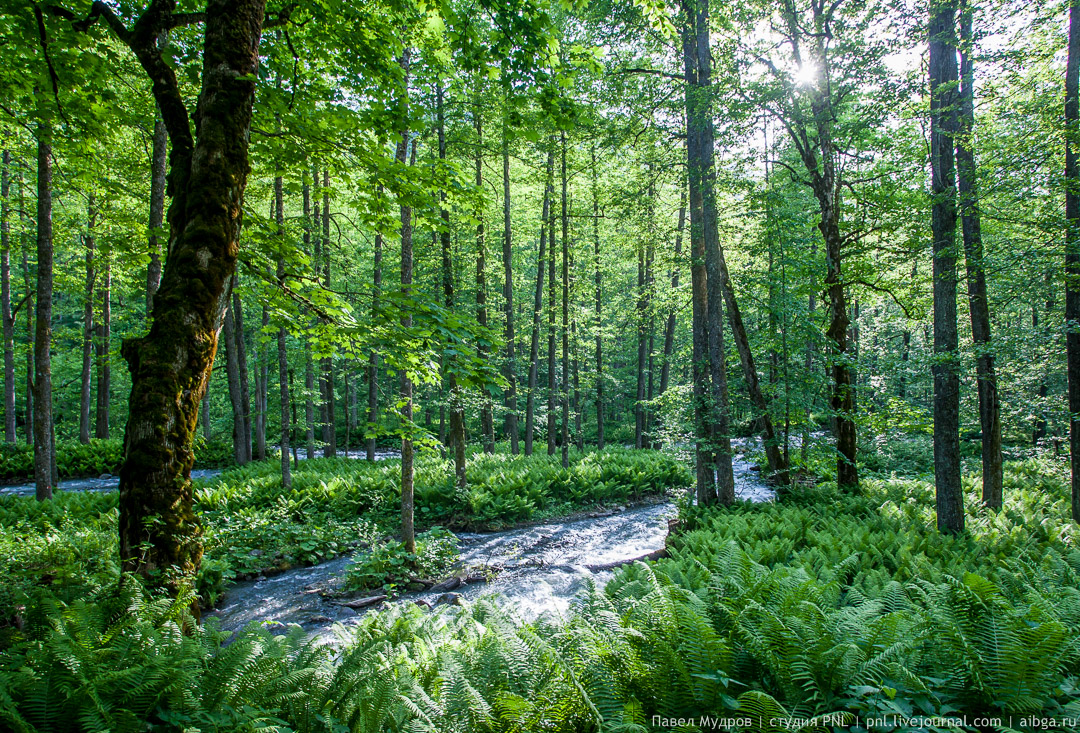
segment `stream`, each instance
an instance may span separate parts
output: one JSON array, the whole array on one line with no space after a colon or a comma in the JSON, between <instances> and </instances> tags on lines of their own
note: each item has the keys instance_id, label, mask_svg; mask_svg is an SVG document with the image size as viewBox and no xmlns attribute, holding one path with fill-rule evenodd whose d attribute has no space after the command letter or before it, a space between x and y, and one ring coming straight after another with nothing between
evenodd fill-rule
<instances>
[{"instance_id":1,"label":"stream","mask_svg":"<svg viewBox=\"0 0 1080 733\"><path fill-rule=\"evenodd\" d=\"M625 507L498 532L458 534L464 581L451 579L446 587L406 593L390 603L417 603L430 606L495 594L521 618L529 621L543 614L565 615L573 598L590 580L600 586L613 576L612 567L664 549L669 520L676 516L674 504L667 502L629 508ZM217 609L207 614L218 618L223 629L235 631L254 621L266 623L271 629L284 631L287 624L298 624L314 635L328 634L333 623L354 624L367 608L355 609L342 604L349 601L341 597L345 570L353 558L342 556L312 567L293 569L280 574L234 584L226 592ZM733 460L738 498L756 502L772 500L776 496L742 455ZM471 567L498 570L487 583L468 571Z\"/></svg>"}]
</instances>

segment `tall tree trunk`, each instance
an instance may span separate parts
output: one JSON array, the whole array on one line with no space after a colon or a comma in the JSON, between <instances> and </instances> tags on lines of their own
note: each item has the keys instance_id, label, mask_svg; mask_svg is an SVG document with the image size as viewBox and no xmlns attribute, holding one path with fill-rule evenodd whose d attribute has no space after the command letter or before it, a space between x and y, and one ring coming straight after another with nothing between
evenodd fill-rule
<instances>
[{"instance_id":1,"label":"tall tree trunk","mask_svg":"<svg viewBox=\"0 0 1080 733\"><path fill-rule=\"evenodd\" d=\"M676 310L674 306L670 311L665 322L663 360L660 379L659 394L664 395L670 383L670 366L674 345L674 339L676 323ZM672 267L670 277L672 294L678 291L680 280L680 260L682 253L682 240L686 217L686 193L684 188L681 194L674 250L675 263Z\"/></svg>"},{"instance_id":2,"label":"tall tree trunk","mask_svg":"<svg viewBox=\"0 0 1080 733\"><path fill-rule=\"evenodd\" d=\"M403 370L400 378L401 412L404 428L402 443L401 483L402 503L402 541L406 553L415 553L414 512L414 450L412 437L413 399L413 385L407 373ZM413 268L413 234L412 211L411 206L401 205L401 287L403 296L407 299L412 296ZM404 104L408 106L408 79L410 59L410 51L407 47L402 55L401 63L405 76L403 92ZM398 147L398 162L404 164L409 144L409 133L406 128L401 134L401 141ZM412 312L407 310L401 321L402 325L406 330L412 327Z\"/></svg>"},{"instance_id":3,"label":"tall tree trunk","mask_svg":"<svg viewBox=\"0 0 1080 733\"><path fill-rule=\"evenodd\" d=\"M447 372L447 386L449 393L450 407L448 443L455 467L455 484L460 490L467 486L463 398L457 383L456 369L457 363L456 356L452 354L445 357L444 364ZM442 281L445 306L451 310L455 307L454 277L450 230L450 213L446 206L446 191L440 188L439 202L442 227L440 234L440 244L442 260ZM445 161L447 157L445 126L444 92L440 82L436 86L437 98L438 151L440 161ZM527 432L527 446L532 436Z\"/></svg>"},{"instance_id":4,"label":"tall tree trunk","mask_svg":"<svg viewBox=\"0 0 1080 733\"><path fill-rule=\"evenodd\" d=\"M325 444L324 451L324 457L336 457L337 449L335 386L333 360L330 356L322 361L324 392L324 406L326 418L324 425L323 439ZM329 190L330 182L328 169L323 170L323 198L322 217L324 272L324 287L329 289L331 281L330 221L329 202Z\"/></svg>"},{"instance_id":5,"label":"tall tree trunk","mask_svg":"<svg viewBox=\"0 0 1080 733\"><path fill-rule=\"evenodd\" d=\"M555 455L557 447L557 383L556 352L557 330L556 318L558 301L557 296L556 263L555 206L551 205L548 227L549 236L548 281L548 347L547 351L548 383L547 422L547 447L549 456ZM549 187L551 199L554 200L554 170L552 170L551 183ZM549 142L552 157L554 156L555 140L553 136Z\"/></svg>"},{"instance_id":6,"label":"tall tree trunk","mask_svg":"<svg viewBox=\"0 0 1080 733\"><path fill-rule=\"evenodd\" d=\"M53 286L52 162L51 129L47 122L38 124L37 139L37 305L34 350L35 371L34 376L34 465L36 497L39 501L52 498L54 486L52 471L53 461L53 428L51 370L51 329Z\"/></svg>"},{"instance_id":7,"label":"tall tree trunk","mask_svg":"<svg viewBox=\"0 0 1080 733\"><path fill-rule=\"evenodd\" d=\"M509 135L506 122L504 120L502 140L503 176L503 217L504 221L503 234L504 297L506 321L505 327L506 355L505 377L508 384L505 397L507 413L505 421L505 431L510 442L511 454L515 455L519 453L517 386L514 335L513 290L511 212L509 149Z\"/></svg>"},{"instance_id":8,"label":"tall tree trunk","mask_svg":"<svg viewBox=\"0 0 1080 733\"><path fill-rule=\"evenodd\" d=\"M193 576L201 558L198 523L193 511L190 472L194 456L191 450L200 402L210 375L231 275L235 269L241 205L248 169L248 143L265 0L210 0L206 13L203 81L194 127L199 139L192 142L189 123L173 72L150 41L144 45L137 36L130 43L154 82L154 91L172 140L170 183L174 196L169 210L170 240L161 286L155 296L153 320L148 336L126 341L122 350L133 378L120 482L120 555L126 569L174 586L178 576Z\"/></svg>"},{"instance_id":9,"label":"tall tree trunk","mask_svg":"<svg viewBox=\"0 0 1080 733\"><path fill-rule=\"evenodd\" d=\"M369 355L367 371L368 401L367 421L370 434L366 442L366 457L368 461L374 461L376 448L375 428L378 420L378 396L379 356L373 349ZM372 316L375 317L380 307L379 302L381 296L383 236L380 232L376 232L374 246ZM381 201L383 192L381 184L376 191L376 199Z\"/></svg>"},{"instance_id":10,"label":"tall tree trunk","mask_svg":"<svg viewBox=\"0 0 1080 733\"><path fill-rule=\"evenodd\" d=\"M4 150L2 154L2 168L0 168L0 319L2 323L4 362L4 407L5 423L4 438L6 442L14 444L17 440L14 337L14 321L11 302L11 279L10 260L11 246L10 223L10 179L11 157L10 151Z\"/></svg>"},{"instance_id":11,"label":"tall tree trunk","mask_svg":"<svg viewBox=\"0 0 1080 733\"><path fill-rule=\"evenodd\" d=\"M723 327L724 291L720 270L720 254L714 184L715 180L711 110L711 63L709 57L708 24L708 0L698 0L694 7L686 7L690 27L684 31L684 55L687 68L687 104L688 166L691 184L691 199L695 197L694 186L700 201L696 210L706 273L705 280L707 304L703 312L708 336L706 356L709 363L711 403L706 411L710 437L710 448L715 460L717 473L716 496L722 504L731 504L735 498L729 428L729 409ZM695 210L692 205L692 229Z\"/></svg>"},{"instance_id":12,"label":"tall tree trunk","mask_svg":"<svg viewBox=\"0 0 1080 733\"><path fill-rule=\"evenodd\" d=\"M95 437L99 439L110 439L111 359L111 252L102 251L103 268L101 286L101 318L99 326L99 336L97 360L97 389Z\"/></svg>"},{"instance_id":13,"label":"tall tree trunk","mask_svg":"<svg viewBox=\"0 0 1080 733\"><path fill-rule=\"evenodd\" d=\"M636 389L634 407L635 437L635 449L647 447L645 443L645 417L647 342L647 317L648 299L646 285L645 247L639 240L635 245L637 261L637 294L635 320L637 345L636 364Z\"/></svg>"},{"instance_id":14,"label":"tall tree trunk","mask_svg":"<svg viewBox=\"0 0 1080 733\"><path fill-rule=\"evenodd\" d=\"M304 339L305 363L305 382L304 393L305 399L306 455L309 460L315 458L315 433L314 396L314 368L310 341ZM312 233L311 187L306 169L303 174L303 183L302 188L304 227L303 232L303 242L305 255L311 255ZM381 245L381 235L377 235L377 240Z\"/></svg>"},{"instance_id":15,"label":"tall tree trunk","mask_svg":"<svg viewBox=\"0 0 1080 733\"><path fill-rule=\"evenodd\" d=\"M598 175L595 145L591 150L593 228L594 259L595 329L596 406L597 416L597 448L602 451L605 443L604 426L604 384L602 330L602 285L601 254L599 230L599 208Z\"/></svg>"},{"instance_id":16,"label":"tall tree trunk","mask_svg":"<svg viewBox=\"0 0 1080 733\"><path fill-rule=\"evenodd\" d=\"M551 193L554 161L554 151L552 147L548 153L541 218L540 239L537 261L536 283L534 296L527 399L526 408L525 447L525 456L533 455L535 403L538 389L539 347L543 307L544 274L547 261L546 254L548 231L547 226L550 214Z\"/></svg>"},{"instance_id":17,"label":"tall tree trunk","mask_svg":"<svg viewBox=\"0 0 1080 733\"><path fill-rule=\"evenodd\" d=\"M277 350L281 419L281 467L282 485L285 490L292 487L290 456L290 438L291 424L288 363L287 356L287 331L284 325L280 325L277 334ZM277 236L283 247L285 236L283 188L283 177L279 175L274 178L275 219L277 230ZM279 287L285 288L285 271L284 254L278 256L276 274Z\"/></svg>"},{"instance_id":18,"label":"tall tree trunk","mask_svg":"<svg viewBox=\"0 0 1080 733\"><path fill-rule=\"evenodd\" d=\"M562 130L561 137L562 151L561 160L561 185L562 189L561 206L562 285L562 372L560 384L562 420L561 423L561 455L563 468L568 468L569 462L569 344L569 224L568 197L567 150L566 133Z\"/></svg>"},{"instance_id":19,"label":"tall tree trunk","mask_svg":"<svg viewBox=\"0 0 1080 733\"><path fill-rule=\"evenodd\" d=\"M25 427L25 441L28 446L32 446L34 441L34 377L35 371L33 342L34 344L34 331L36 327L34 289L33 277L29 261L28 246L23 246L22 251L22 265L24 285L28 298L25 306L27 315L25 319L26 327L26 399L24 423ZM23 198L22 182L20 177L20 205L21 217L25 217L26 207Z\"/></svg>"},{"instance_id":20,"label":"tall tree trunk","mask_svg":"<svg viewBox=\"0 0 1080 733\"><path fill-rule=\"evenodd\" d=\"M162 266L159 233L164 223L166 188L166 165L168 142L168 133L160 112L156 112L152 143L151 166L151 190L148 226L149 230L148 246L150 258L147 268L146 291L146 317L149 323L153 310L153 299L160 285Z\"/></svg>"},{"instance_id":21,"label":"tall tree trunk","mask_svg":"<svg viewBox=\"0 0 1080 733\"><path fill-rule=\"evenodd\" d=\"M931 5L929 31L929 67L931 102L931 133L933 268L934 320L934 446L937 522L940 532L957 533L964 530L964 512L960 470L959 435L959 374L956 305L956 185L954 163L954 147L957 134L957 80L954 0L935 0Z\"/></svg>"},{"instance_id":22,"label":"tall tree trunk","mask_svg":"<svg viewBox=\"0 0 1080 733\"><path fill-rule=\"evenodd\" d=\"M1069 0L1069 27L1065 106L1066 142L1065 196L1066 210L1066 288L1065 319L1068 324L1080 323L1080 165L1075 151L1080 143L1080 0ZM1071 501L1072 519L1080 523L1080 329L1070 328L1066 332L1067 364L1070 421L1070 443L1072 496Z\"/></svg>"},{"instance_id":23,"label":"tall tree trunk","mask_svg":"<svg viewBox=\"0 0 1080 733\"><path fill-rule=\"evenodd\" d=\"M251 461L253 457L253 433L251 415L251 402L247 352L246 331L244 326L242 301L239 291L239 273L235 273L232 279L231 294L231 311L235 332L235 340L237 359L237 369L240 405L241 410L240 417L242 432L240 446L243 465Z\"/></svg>"},{"instance_id":24,"label":"tall tree trunk","mask_svg":"<svg viewBox=\"0 0 1080 733\"><path fill-rule=\"evenodd\" d=\"M97 213L94 195L91 191L88 195L87 220L87 231L84 237L86 274L85 278L81 384L79 438L81 443L88 444L90 439L92 368L94 325L95 238L94 231Z\"/></svg>"},{"instance_id":25,"label":"tall tree trunk","mask_svg":"<svg viewBox=\"0 0 1080 733\"><path fill-rule=\"evenodd\" d=\"M986 506L997 509L1003 505L1003 465L995 361L991 339L991 325L983 253L974 148L974 89L972 9L968 0L960 0L961 51L960 126L956 149L959 203L962 216L962 227L968 285L968 296L973 340L975 348L980 420L982 431L983 501Z\"/></svg>"},{"instance_id":26,"label":"tall tree trunk","mask_svg":"<svg viewBox=\"0 0 1080 733\"><path fill-rule=\"evenodd\" d=\"M476 232L477 253L476 266L476 300L479 326L486 329L488 325L486 269L486 247L482 200L483 186L482 163L483 129L482 115L479 108L480 100L478 94L474 111L474 124L476 136L476 150L474 158L475 168L475 183L479 198L476 215L478 222ZM484 453L494 453L494 426L491 402L487 395L483 395L481 410L481 430ZM479 349L481 357L485 361L489 359L490 347L482 344Z\"/></svg>"},{"instance_id":27,"label":"tall tree trunk","mask_svg":"<svg viewBox=\"0 0 1080 733\"><path fill-rule=\"evenodd\" d=\"M233 418L233 445L235 462L239 465L245 465L249 459L250 441L245 428L245 402L241 386L240 351L238 342L242 335L238 335L234 317L234 308L230 298L226 306L223 323L223 331L226 354L226 371ZM234 289L235 275L229 287Z\"/></svg>"}]
</instances>

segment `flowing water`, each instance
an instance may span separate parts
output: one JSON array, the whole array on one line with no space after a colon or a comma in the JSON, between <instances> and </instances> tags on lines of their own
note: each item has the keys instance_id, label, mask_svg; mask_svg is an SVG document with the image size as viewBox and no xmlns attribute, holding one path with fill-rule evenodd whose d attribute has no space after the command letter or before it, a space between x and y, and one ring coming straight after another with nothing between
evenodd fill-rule
<instances>
[{"instance_id":1,"label":"flowing water","mask_svg":"<svg viewBox=\"0 0 1080 733\"><path fill-rule=\"evenodd\" d=\"M564 614L577 594L591 581L600 585L612 577L614 567L663 549L668 529L667 521L675 517L675 506L668 502L608 511L499 532L458 534L463 572L468 581L454 587L407 593L392 603L420 603L430 605L496 594L522 618L532 619L546 613ZM284 624L297 623L312 633L326 633L334 622L348 624L366 611L346 607L341 593L344 573L352 558L343 556L314 567L295 569L273 576L235 584L228 589L217 610L212 613L226 630L237 630L254 621L284 629ZM756 502L772 500L774 493L743 458L734 459L737 497ZM478 577L487 574L488 583Z\"/></svg>"}]
</instances>

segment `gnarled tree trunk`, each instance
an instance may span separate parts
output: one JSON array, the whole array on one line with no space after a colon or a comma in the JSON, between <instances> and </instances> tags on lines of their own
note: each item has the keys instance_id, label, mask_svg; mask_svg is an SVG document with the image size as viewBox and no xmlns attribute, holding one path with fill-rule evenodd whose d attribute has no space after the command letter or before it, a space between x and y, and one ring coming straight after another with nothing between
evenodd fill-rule
<instances>
[{"instance_id":1,"label":"gnarled tree trunk","mask_svg":"<svg viewBox=\"0 0 1080 733\"><path fill-rule=\"evenodd\" d=\"M195 573L202 555L198 523L192 508L191 468L199 405L210 375L228 295L228 282L235 269L244 190L248 172L248 143L259 58L258 54L265 0L209 0L206 15L203 77L195 123L198 139L192 141L187 113L174 75L155 48L158 3L152 4L139 21L129 43L154 82L154 92L173 141L169 182L173 197L169 210L170 240L161 285L154 299L153 321L147 336L126 340L121 351L128 363L132 380L124 459L120 477L120 553L124 568L168 585Z\"/></svg>"}]
</instances>

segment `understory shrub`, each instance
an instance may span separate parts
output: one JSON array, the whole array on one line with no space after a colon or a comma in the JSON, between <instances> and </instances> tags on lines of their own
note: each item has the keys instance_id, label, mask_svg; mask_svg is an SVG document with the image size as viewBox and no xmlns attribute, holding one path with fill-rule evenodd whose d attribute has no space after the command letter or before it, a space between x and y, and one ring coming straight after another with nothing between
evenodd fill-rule
<instances>
[{"instance_id":1,"label":"understory shrub","mask_svg":"<svg viewBox=\"0 0 1080 733\"><path fill-rule=\"evenodd\" d=\"M123 441L119 439L100 440L92 439L89 443L83 444L76 441L62 441L57 443L56 450L57 471L61 479L95 477L104 474L118 474L123 458ZM0 443L0 483L14 483L33 480L33 447L25 444ZM199 436L194 444L195 468L217 468L232 465L234 461L231 444L225 441L207 441Z\"/></svg>"}]
</instances>

